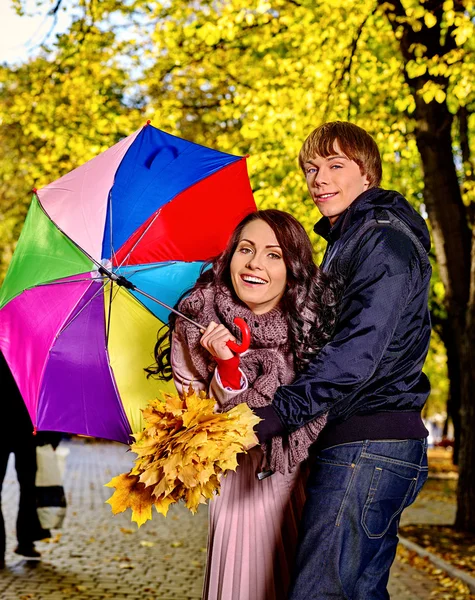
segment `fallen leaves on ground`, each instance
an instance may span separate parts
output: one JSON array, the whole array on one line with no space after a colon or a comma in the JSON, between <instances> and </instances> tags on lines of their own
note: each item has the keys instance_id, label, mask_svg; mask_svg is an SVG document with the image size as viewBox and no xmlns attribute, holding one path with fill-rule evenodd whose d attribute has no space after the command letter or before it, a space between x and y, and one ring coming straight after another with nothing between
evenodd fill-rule
<instances>
[{"instance_id":1,"label":"fallen leaves on ground","mask_svg":"<svg viewBox=\"0 0 475 600\"><path fill-rule=\"evenodd\" d=\"M129 528L121 527L120 530L123 534L132 534L136 532L134 530Z\"/></svg>"},{"instance_id":2,"label":"fallen leaves on ground","mask_svg":"<svg viewBox=\"0 0 475 600\"><path fill-rule=\"evenodd\" d=\"M53 537L46 538L40 541L50 544L55 543L59 543L60 539L61 541L62 533L58 533Z\"/></svg>"},{"instance_id":3,"label":"fallen leaves on ground","mask_svg":"<svg viewBox=\"0 0 475 600\"><path fill-rule=\"evenodd\" d=\"M453 480L448 480L428 479L424 485L418 497L418 503L422 500L426 503L437 502L443 502L452 505L456 505L456 499L457 481Z\"/></svg>"},{"instance_id":4,"label":"fallen leaves on ground","mask_svg":"<svg viewBox=\"0 0 475 600\"><path fill-rule=\"evenodd\" d=\"M467 585L458 579L449 577L445 572L438 568L427 558L419 556L417 553L398 544L397 553L397 558L399 562L408 564L420 571L422 571L436 584L436 588L430 593L430 598L434 598L437 600L475 600L475 595L471 594Z\"/></svg>"},{"instance_id":5,"label":"fallen leaves on ground","mask_svg":"<svg viewBox=\"0 0 475 600\"><path fill-rule=\"evenodd\" d=\"M475 535L456 531L450 526L414 524L400 527L399 533L406 538L432 553L438 556L454 567L475 576ZM437 567L428 559L399 545L398 550L398 560L408 563L420 570L424 571L431 579L437 583L437 589L430 595L438 600L475 600L475 595L471 594L466 584L455 578L451 578L444 571ZM453 480L438 480L429 478L418 497L418 502L425 502L429 507L433 505L435 511L440 509L440 503L451 505L456 504L456 494L457 482ZM431 449L429 453L429 465L430 473L450 472L457 469L452 464L452 453L443 449Z\"/></svg>"},{"instance_id":6,"label":"fallen leaves on ground","mask_svg":"<svg viewBox=\"0 0 475 600\"><path fill-rule=\"evenodd\" d=\"M450 526L409 525L400 528L400 534L430 552L438 556L453 566L468 573L475 578L475 534L472 534L456 530Z\"/></svg>"},{"instance_id":7,"label":"fallen leaves on ground","mask_svg":"<svg viewBox=\"0 0 475 600\"><path fill-rule=\"evenodd\" d=\"M429 469L431 474L449 473L456 474L458 473L458 467L453 464L453 452L451 448L446 449L437 447L428 449L428 455Z\"/></svg>"},{"instance_id":8,"label":"fallen leaves on ground","mask_svg":"<svg viewBox=\"0 0 475 600\"><path fill-rule=\"evenodd\" d=\"M196 394L191 386L181 399L178 395L165 394L163 400L154 399L143 412L146 428L140 433L134 435L135 441L130 448L138 457L131 471L113 478L106 486L116 489L107 502L111 505L113 514L121 513L130 507L133 519L139 527L152 517L152 506L166 517L170 505L182 499L191 512L195 513L200 503L206 503L220 488L220 478L228 469L235 470L238 464L237 459L238 454L257 444L253 428L260 421L244 403L224 413L214 413L215 400L207 397L204 393Z\"/></svg>"}]
</instances>

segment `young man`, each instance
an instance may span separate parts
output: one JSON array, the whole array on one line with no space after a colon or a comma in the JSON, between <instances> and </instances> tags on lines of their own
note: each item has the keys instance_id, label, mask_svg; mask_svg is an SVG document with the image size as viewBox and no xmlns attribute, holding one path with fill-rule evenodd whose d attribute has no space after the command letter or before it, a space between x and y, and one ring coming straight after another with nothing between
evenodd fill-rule
<instances>
[{"instance_id":1,"label":"young man","mask_svg":"<svg viewBox=\"0 0 475 600\"><path fill-rule=\"evenodd\" d=\"M427 477L426 436L420 413L431 389L422 369L429 345L430 327L428 296L431 268L427 255L430 245L429 234L424 220L400 194L379 188L382 173L380 156L376 143L364 130L350 123L336 122L323 125L310 134L302 147L299 158L311 196L323 216L314 229L329 242L322 267L342 280L341 312L332 340L322 350L308 369L291 384L278 389L272 406L257 411L263 419L257 428L261 442L294 429L328 411L328 423L317 442L310 461L311 473L309 479L291 600L332 599L372 600L389 598L386 587L397 544L397 530L402 510L414 501Z\"/></svg>"}]
</instances>

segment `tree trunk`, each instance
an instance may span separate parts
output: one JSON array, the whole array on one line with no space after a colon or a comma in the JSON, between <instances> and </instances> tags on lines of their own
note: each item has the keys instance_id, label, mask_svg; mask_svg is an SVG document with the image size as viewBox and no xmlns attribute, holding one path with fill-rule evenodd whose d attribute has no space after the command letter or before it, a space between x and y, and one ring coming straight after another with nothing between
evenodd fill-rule
<instances>
[{"instance_id":1,"label":"tree trunk","mask_svg":"<svg viewBox=\"0 0 475 600\"><path fill-rule=\"evenodd\" d=\"M416 101L416 140L422 161L424 176L424 198L431 224L437 260L442 281L445 287L448 316L452 331L456 334L459 347L464 336L465 316L470 286L470 231L467 220L467 212L462 200L453 156L451 131L453 118L445 103L439 104L434 101L426 104L416 89L414 94Z\"/></svg>"},{"instance_id":2,"label":"tree trunk","mask_svg":"<svg viewBox=\"0 0 475 600\"><path fill-rule=\"evenodd\" d=\"M460 419L461 381L461 371L460 367L461 359L460 352L453 335L448 318L442 325L439 332L442 341L446 349L447 357L447 366L449 382L449 395L447 403L447 418L444 428L443 435L447 437L448 422L450 417L454 430L453 464L458 465L460 445L461 426Z\"/></svg>"},{"instance_id":3,"label":"tree trunk","mask_svg":"<svg viewBox=\"0 0 475 600\"><path fill-rule=\"evenodd\" d=\"M417 28L411 26L402 0L393 0L389 3L377 0L387 16L399 45L405 68L404 75L416 103L415 116L416 121L415 136L424 171L424 197L431 224L436 256L446 294L445 300L450 328L452 332L454 353L458 352L459 379L461 383L461 440L459 468L457 527L471 531L475 531L475 406L470 398L475 388L475 363L471 351L475 337L475 285L471 284L475 277L475 249L471 250L472 243L467 209L463 203L455 166L452 147L452 131L453 115L449 112L446 101L439 103L434 100L426 103L421 93L427 83L436 84L446 94L449 82L442 76L434 76L426 71L422 75L411 78L407 70L408 63L416 59L413 48L424 47L425 58L442 57L456 47L453 30L442 36L441 28L444 14L443 4L438 0L425 0L424 9L431 12L436 21L430 28L423 23ZM456 11L463 11L463 3L453 4Z\"/></svg>"},{"instance_id":4,"label":"tree trunk","mask_svg":"<svg viewBox=\"0 0 475 600\"><path fill-rule=\"evenodd\" d=\"M475 531L475 405L472 398L475 387L475 355L473 351L475 340L475 284L470 285L471 280L475 280L475 241L473 247L471 260L469 249L470 235L466 210L462 201L453 158L451 133L452 117L445 104L424 103L422 98L416 96L417 116L416 141L421 155L424 173L424 197L432 227L435 249L441 275L446 291L446 303L450 328L454 342L447 347L457 354L458 378L461 382L460 441L458 499L456 527L466 531ZM450 365L454 366L454 355Z\"/></svg>"},{"instance_id":5,"label":"tree trunk","mask_svg":"<svg viewBox=\"0 0 475 600\"><path fill-rule=\"evenodd\" d=\"M459 470L459 480L457 494L457 511L455 524L456 528L464 531L475 532L475 403L473 398L475 378L475 273L475 230L472 235L472 257L470 297L466 314L466 329L463 342L461 356L462 390L461 415L461 436Z\"/></svg>"}]
</instances>

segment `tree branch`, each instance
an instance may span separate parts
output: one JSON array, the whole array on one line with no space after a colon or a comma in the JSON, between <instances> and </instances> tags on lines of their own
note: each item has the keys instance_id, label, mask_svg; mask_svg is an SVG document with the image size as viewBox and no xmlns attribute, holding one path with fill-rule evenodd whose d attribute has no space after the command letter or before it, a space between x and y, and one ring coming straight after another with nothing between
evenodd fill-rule
<instances>
[{"instance_id":1,"label":"tree branch","mask_svg":"<svg viewBox=\"0 0 475 600\"><path fill-rule=\"evenodd\" d=\"M168 66L165 70L160 73L159 79L162 80L167 76L172 74L176 70L184 69L193 65L199 65L208 56L219 50L237 50L243 53L251 47L246 45L243 40L247 32L256 28L262 28L272 23L272 20L265 23L259 23L240 28L240 35L231 42L221 39L211 46L206 46L201 52L195 51L187 57L187 60L181 64L174 63ZM231 74L227 73L233 82L249 89L255 89L248 84L244 83ZM274 33L274 37L289 29L287 25L281 25L278 30Z\"/></svg>"},{"instance_id":2,"label":"tree branch","mask_svg":"<svg viewBox=\"0 0 475 600\"><path fill-rule=\"evenodd\" d=\"M460 106L457 112L457 116L459 133L459 140L462 157L463 169L463 176L464 182L462 186L463 190L467 191L467 183L475 181L474 164L472 160L470 147L469 134L469 121L470 112L467 106ZM475 224L475 203L473 202L467 206L467 212L468 218L471 224Z\"/></svg>"},{"instance_id":3,"label":"tree branch","mask_svg":"<svg viewBox=\"0 0 475 600\"><path fill-rule=\"evenodd\" d=\"M377 1L372 11L367 14L359 26L349 48L350 54L347 63L344 63L339 77L335 83L330 83L328 90L328 98L325 103L325 106L323 110L323 114L326 115L328 109L331 103L334 92L338 90L344 79L348 74L348 78L345 91L348 92L351 81L351 71L354 57L356 54L358 43L369 18L373 16L377 11L379 7L379 3ZM350 120L350 114L353 103L349 94L348 95L347 119Z\"/></svg>"},{"instance_id":4,"label":"tree branch","mask_svg":"<svg viewBox=\"0 0 475 600\"><path fill-rule=\"evenodd\" d=\"M459 27L458 23L454 22L449 28L448 26L447 32L443 46L444 54L456 48L457 46L454 35L455 30ZM462 0L454 0L453 5L453 11L463 14L465 13L466 9Z\"/></svg>"},{"instance_id":5,"label":"tree branch","mask_svg":"<svg viewBox=\"0 0 475 600\"><path fill-rule=\"evenodd\" d=\"M337 82L333 85L334 89L338 89L338 88L344 79L347 74L351 77L351 71L353 60L357 50L358 43L363 32L365 26L369 18L373 16L378 11L379 5L377 2L372 11L366 15L364 19L359 26L350 46L350 53L347 64L343 66L343 68L339 78ZM347 88L349 84L348 81Z\"/></svg>"},{"instance_id":6,"label":"tree branch","mask_svg":"<svg viewBox=\"0 0 475 600\"><path fill-rule=\"evenodd\" d=\"M473 172L473 167L469 142L469 126L468 121L470 113L466 106L460 106L457 113L459 128L460 145L462 156L462 160L465 165L469 166L471 173L469 177L472 181L474 179Z\"/></svg>"},{"instance_id":7,"label":"tree branch","mask_svg":"<svg viewBox=\"0 0 475 600\"><path fill-rule=\"evenodd\" d=\"M60 8L63 1L64 0L57 0L57 1L56 5L47 13L51 16L56 15Z\"/></svg>"}]
</instances>

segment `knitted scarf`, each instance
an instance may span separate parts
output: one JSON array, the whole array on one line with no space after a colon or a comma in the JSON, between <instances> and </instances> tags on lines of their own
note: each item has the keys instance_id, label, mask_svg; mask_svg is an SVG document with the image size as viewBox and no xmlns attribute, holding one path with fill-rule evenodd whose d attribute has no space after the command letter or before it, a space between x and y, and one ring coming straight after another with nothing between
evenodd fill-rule
<instances>
[{"instance_id":1,"label":"knitted scarf","mask_svg":"<svg viewBox=\"0 0 475 600\"><path fill-rule=\"evenodd\" d=\"M247 323L251 332L251 345L249 351L242 354L240 367L247 377L249 385L248 389L237 395L223 410L228 410L234 405L245 402L252 408L261 407L271 404L276 388L288 384L295 378L294 360L290 350L288 335L288 321L278 306L266 314L256 315L245 305L235 300L227 287L212 287L195 290L180 303L179 309L187 316L198 319L205 325L212 321L224 324L239 340L239 330L233 322L235 317L242 317ZM297 465L308 457L309 447L316 439L326 422L326 415L318 418L286 437L274 437L269 447L263 444L263 450L271 470L283 473L294 470ZM210 381L216 366L213 356L200 345L202 334L198 328L182 319L177 319L177 329L186 342L193 365L204 381Z\"/></svg>"}]
</instances>

